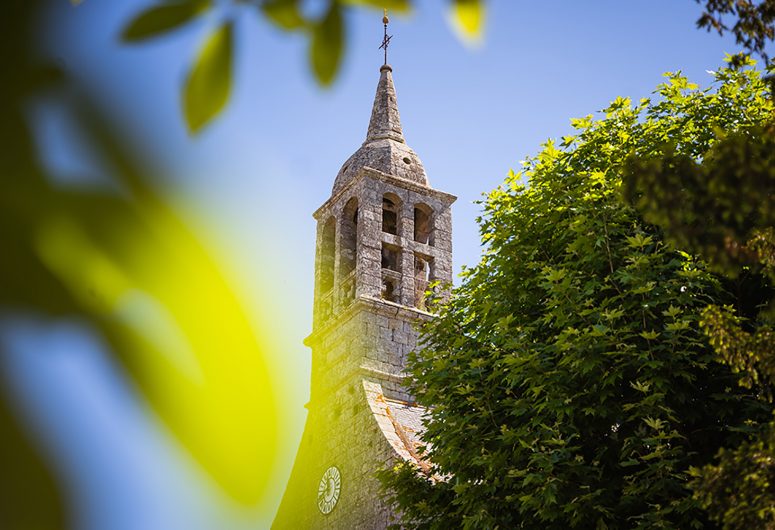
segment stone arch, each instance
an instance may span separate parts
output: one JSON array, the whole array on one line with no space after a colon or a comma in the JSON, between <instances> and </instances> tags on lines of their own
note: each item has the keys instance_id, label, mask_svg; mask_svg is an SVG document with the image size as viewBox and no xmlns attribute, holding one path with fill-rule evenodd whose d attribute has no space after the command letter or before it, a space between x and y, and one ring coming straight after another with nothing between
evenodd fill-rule
<instances>
[{"instance_id":1,"label":"stone arch","mask_svg":"<svg viewBox=\"0 0 775 530\"><path fill-rule=\"evenodd\" d=\"M321 294L324 294L331 290L334 284L334 272L336 249L336 221L333 216L328 218L323 227L321 237L319 289Z\"/></svg>"},{"instance_id":2,"label":"stone arch","mask_svg":"<svg viewBox=\"0 0 775 530\"><path fill-rule=\"evenodd\" d=\"M414 205L414 241L432 246L435 244L434 216L433 208L423 203L419 203Z\"/></svg>"},{"instance_id":3,"label":"stone arch","mask_svg":"<svg viewBox=\"0 0 775 530\"><path fill-rule=\"evenodd\" d=\"M357 254L357 233L359 209L357 198L353 197L346 203L342 213L340 224L339 272L341 278L345 278L355 269Z\"/></svg>"},{"instance_id":4,"label":"stone arch","mask_svg":"<svg viewBox=\"0 0 775 530\"><path fill-rule=\"evenodd\" d=\"M382 208L382 231L386 233L397 235L400 233L400 222L401 200L395 193L386 193L383 195Z\"/></svg>"}]
</instances>

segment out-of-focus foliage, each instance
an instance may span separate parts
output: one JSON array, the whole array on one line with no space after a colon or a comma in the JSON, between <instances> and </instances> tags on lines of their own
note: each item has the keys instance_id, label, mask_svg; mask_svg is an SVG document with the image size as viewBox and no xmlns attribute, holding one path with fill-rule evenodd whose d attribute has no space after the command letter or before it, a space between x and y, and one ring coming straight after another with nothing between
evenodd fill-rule
<instances>
[{"instance_id":1,"label":"out-of-focus foliage","mask_svg":"<svg viewBox=\"0 0 775 530\"><path fill-rule=\"evenodd\" d=\"M347 11L353 8L384 8L401 13L409 13L412 7L412 0L328 0L319 14L310 15L304 0L228 0L233 4L240 4L249 9L255 9L273 24L285 31L304 33L309 40L308 56L312 73L320 84L326 86L333 82L340 68L346 47ZM195 134L211 121L222 110L229 98L233 67L233 26L228 22L221 22L194 59L192 71L183 88L184 116L190 131ZM237 12L210 0L179 0L155 5L143 11L128 23L121 37L127 42L136 43L177 29L215 10L230 13ZM463 39L475 41L481 37L485 17L484 0L450 0L449 14L452 25ZM381 19L375 16L375 24ZM379 36L375 31L375 42Z\"/></svg>"},{"instance_id":2,"label":"out-of-focus foliage","mask_svg":"<svg viewBox=\"0 0 775 530\"><path fill-rule=\"evenodd\" d=\"M269 21L284 31L305 33L310 41L308 53L311 70L319 84L326 86L333 82L338 72L346 49L347 22L346 11L352 8L384 8L401 13L411 12L413 0L327 0L326 7L311 16L303 0L230 0L220 3L209 0L174 0L160 3L144 10L128 23L122 34L123 41L137 43L176 30L215 10L232 17L235 11L226 7L227 3L257 10ZM232 81L234 37L231 23L221 21L202 47L193 62L192 72L182 90L184 117L191 134L199 131L216 117L228 101ZM720 34L731 31L746 51L759 54L766 59L765 49L767 42L775 37L775 0L695 0L703 6L703 12L697 22L698 27L717 30ZM485 18L485 0L449 0L449 18L452 26L463 41L478 42L482 37ZM733 58L738 63L744 61L742 54ZM219 44L219 52L215 53L213 49L215 41ZM725 21L730 18L735 22L730 28ZM81 0L71 0L74 5L81 4Z\"/></svg>"},{"instance_id":3,"label":"out-of-focus foliage","mask_svg":"<svg viewBox=\"0 0 775 530\"><path fill-rule=\"evenodd\" d=\"M775 225L775 205L772 200L775 187L775 125L759 115L741 116L735 124L722 123L718 125L725 130L735 127L740 128L727 133L712 130L707 133L715 138L714 145L700 158L697 153L684 154L675 146L683 141L679 132L683 129L696 127L696 121L682 114L675 121L675 129L664 136L658 151L641 153L632 159L625 183L625 195L649 221L666 229L668 236L676 246L700 253L720 271L734 276L742 272L742 265L772 264L772 251L762 230ZM758 90L745 95L756 105L767 113L765 118L770 118L773 107L770 95L765 91ZM687 97L683 108L694 103ZM753 70L743 70L744 75L752 75ZM729 76L724 69L717 76ZM750 67L754 61L747 59Z\"/></svg>"},{"instance_id":4,"label":"out-of-focus foliage","mask_svg":"<svg viewBox=\"0 0 775 530\"><path fill-rule=\"evenodd\" d=\"M49 81L48 69L35 62L30 52L31 34L38 2L14 2L6 7L5 16L0 17L0 68L4 82L0 84L0 106L3 118L0 122L0 144L4 145L0 160L0 180L6 188L3 194L4 199L18 185L27 185L41 178L28 127L21 111L26 97L32 90ZM68 517L60 486L51 472L50 463L41 460L37 445L23 426L19 414L6 389L0 386L0 462L3 472L0 482L0 527L12 529L38 529L63 528ZM0 242L3 246L0 263L0 310L7 311L10 283L4 279L9 270L16 270L14 280L20 275L19 267L30 266L29 260L15 254L14 231L20 228L11 223L17 221L5 208L6 198L0 211ZM29 271L36 282L25 282L29 297L34 297L38 289L51 292L59 286L33 268ZM53 305L54 301L43 298L32 301L36 305ZM0 355L8 355L0 341ZM0 378L7 377L0 362Z\"/></svg>"},{"instance_id":5,"label":"out-of-focus foliage","mask_svg":"<svg viewBox=\"0 0 775 530\"><path fill-rule=\"evenodd\" d=\"M122 35L122 39L127 42L141 41L145 39L154 37L174 29L191 21L205 10L211 7L211 0L189 1L161 4L145 11L126 26Z\"/></svg>"},{"instance_id":6,"label":"out-of-focus foliage","mask_svg":"<svg viewBox=\"0 0 775 530\"><path fill-rule=\"evenodd\" d=\"M621 200L621 179L631 155L664 154L665 139L675 139L671 152L688 160L703 159L722 133L744 135L760 127L773 111L758 71L721 68L711 89L702 90L678 73L668 73L654 100L615 99L597 122L591 115L571 122L579 133L563 138L559 147L551 141L486 199L480 232L487 249L479 265L464 272L464 281L436 319L424 326L422 349L410 357L411 388L419 403L429 408L424 437L433 467L429 477L406 462L381 474L407 525L425 528L714 528L689 486L693 469L712 462L719 449L755 442L771 417L772 405L757 398L771 389L772 381L760 381L749 389L737 384L740 376L717 359L700 326L703 310L710 302L753 308L757 302L730 282L720 282L702 263L664 243L662 233Z\"/></svg>"},{"instance_id":7,"label":"out-of-focus foliage","mask_svg":"<svg viewBox=\"0 0 775 530\"><path fill-rule=\"evenodd\" d=\"M707 466L700 471L694 469L692 474L700 478L694 484L696 496L714 519L722 523L724 529L771 529L775 523L775 504L773 504L773 480L775 476L775 463L772 458L775 453L775 440L770 430L756 439L742 443L733 450L722 449L719 453L717 465Z\"/></svg>"},{"instance_id":8,"label":"out-of-focus foliage","mask_svg":"<svg viewBox=\"0 0 775 530\"><path fill-rule=\"evenodd\" d=\"M4 82L0 84L0 141L4 147L0 163L0 249L0 310L5 318L19 314L42 318L65 318L87 324L105 340L130 377L138 393L181 443L232 499L249 506L264 498L277 451L277 405L267 364L269 327L255 330L216 257L198 239L153 186L153 168L131 153L116 127L88 104L77 83L36 58L36 15L42 2L27 1L10 3L0 26L0 49ZM40 460L8 393L0 394L0 453L4 465L0 501L0 527L5 529L62 528L66 526L61 490L49 470L51 462ZM43 93L46 100L67 104L89 152L106 167L104 177L112 186L71 186L54 180L39 158L28 111Z\"/></svg>"},{"instance_id":9,"label":"out-of-focus foliage","mask_svg":"<svg viewBox=\"0 0 775 530\"><path fill-rule=\"evenodd\" d=\"M775 0L695 0L703 6L703 12L697 23L698 28L704 28L709 31L715 30L720 34L730 32L735 36L737 43L741 45L749 52L758 54L767 60L766 47L767 43L775 38ZM730 18L734 21L731 27L725 21ZM742 56L735 56L735 62L742 60Z\"/></svg>"},{"instance_id":10,"label":"out-of-focus foliage","mask_svg":"<svg viewBox=\"0 0 775 530\"><path fill-rule=\"evenodd\" d=\"M328 11L318 24L312 29L309 45L309 55L313 72L320 83L327 85L333 81L341 61L344 44L343 24L344 24L342 9L336 2L332 2Z\"/></svg>"},{"instance_id":11,"label":"out-of-focus foliage","mask_svg":"<svg viewBox=\"0 0 775 530\"><path fill-rule=\"evenodd\" d=\"M645 153L630 160L624 194L648 220L660 226L672 242L700 255L714 268L734 280L736 289L754 303L726 305L711 304L702 313L701 325L720 359L742 375L740 383L748 388L759 388L759 397L768 403L772 402L773 394L764 390L775 384L775 205L775 107L768 93L748 93L747 98L768 112L765 116L742 116L732 132L714 131L715 143L700 159L679 153L676 144L680 137L667 136L661 153ZM717 521L730 529L768 528L775 526L775 447L773 443L774 422L760 437L720 453L719 463L696 471L697 496ZM750 75L751 69L734 75Z\"/></svg>"},{"instance_id":12,"label":"out-of-focus foliage","mask_svg":"<svg viewBox=\"0 0 775 530\"><path fill-rule=\"evenodd\" d=\"M230 95L232 79L231 75L233 50L233 23L227 23L220 26L215 32L211 34L198 55L185 84L184 102L184 113L190 131L198 130L219 113L226 104Z\"/></svg>"},{"instance_id":13,"label":"out-of-focus foliage","mask_svg":"<svg viewBox=\"0 0 775 530\"><path fill-rule=\"evenodd\" d=\"M484 17L485 15L483 3L479 0L453 0L451 8L451 19L454 26L461 38L475 42L481 38L484 24Z\"/></svg>"}]
</instances>

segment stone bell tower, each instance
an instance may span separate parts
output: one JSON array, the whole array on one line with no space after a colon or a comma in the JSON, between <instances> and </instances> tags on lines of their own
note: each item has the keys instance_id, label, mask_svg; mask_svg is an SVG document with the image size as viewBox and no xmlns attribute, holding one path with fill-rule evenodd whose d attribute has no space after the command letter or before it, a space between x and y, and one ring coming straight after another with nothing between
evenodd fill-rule
<instances>
[{"instance_id":1,"label":"stone bell tower","mask_svg":"<svg viewBox=\"0 0 775 530\"><path fill-rule=\"evenodd\" d=\"M426 465L416 450L422 412L403 387L405 356L417 346L416 322L433 317L425 309L425 292L430 282L451 283L451 205L456 197L430 187L422 162L404 140L390 65L380 67L380 76L365 142L343 165L334 182L332 194L314 214L317 224L313 333L304 341L312 350L311 392L305 429L289 482L272 528L384 529L391 521L392 511L381 502L375 470L398 459L412 460L422 467Z\"/></svg>"}]
</instances>

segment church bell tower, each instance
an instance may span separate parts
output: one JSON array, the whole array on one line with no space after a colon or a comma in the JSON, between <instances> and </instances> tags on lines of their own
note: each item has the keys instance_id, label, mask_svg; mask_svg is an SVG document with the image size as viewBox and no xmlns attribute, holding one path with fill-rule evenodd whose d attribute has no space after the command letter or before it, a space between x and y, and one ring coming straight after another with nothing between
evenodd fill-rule
<instances>
[{"instance_id":1,"label":"church bell tower","mask_svg":"<svg viewBox=\"0 0 775 530\"><path fill-rule=\"evenodd\" d=\"M380 69L380 76L365 142L344 164L335 179L331 195L314 214L317 226L313 331L304 343L312 349L311 391L306 426L289 481L272 528L384 529L395 515L380 499L380 487L374 471L399 459L413 461L422 468L426 465L417 449L423 409L415 405L404 387L406 355L416 347L418 322L432 317L425 308L425 294L430 283L451 284L451 206L456 197L431 188L421 160L405 141L401 126L391 68L386 62Z\"/></svg>"}]
</instances>

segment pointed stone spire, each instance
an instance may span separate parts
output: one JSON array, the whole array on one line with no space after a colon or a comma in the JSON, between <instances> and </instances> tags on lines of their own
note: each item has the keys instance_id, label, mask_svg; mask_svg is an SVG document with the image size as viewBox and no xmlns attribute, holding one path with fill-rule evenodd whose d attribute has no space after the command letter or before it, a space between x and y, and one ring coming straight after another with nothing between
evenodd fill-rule
<instances>
[{"instance_id":1,"label":"pointed stone spire","mask_svg":"<svg viewBox=\"0 0 775 530\"><path fill-rule=\"evenodd\" d=\"M415 152L407 145L402 131L391 67L385 63L380 69L380 76L366 139L362 145L345 163L340 170L334 182L333 193L338 192L357 175L360 170L367 167L400 178L412 181L424 186L429 186L427 177L422 162Z\"/></svg>"},{"instance_id":2,"label":"pointed stone spire","mask_svg":"<svg viewBox=\"0 0 775 530\"><path fill-rule=\"evenodd\" d=\"M366 140L367 143L383 139L390 139L401 143L405 143L400 122L400 117L398 109L395 89L392 77L392 68L388 65L383 65L380 69L381 74L375 97Z\"/></svg>"}]
</instances>

